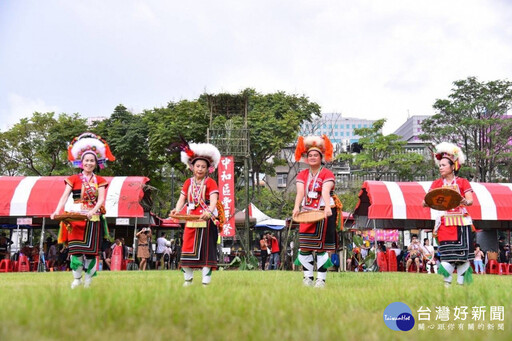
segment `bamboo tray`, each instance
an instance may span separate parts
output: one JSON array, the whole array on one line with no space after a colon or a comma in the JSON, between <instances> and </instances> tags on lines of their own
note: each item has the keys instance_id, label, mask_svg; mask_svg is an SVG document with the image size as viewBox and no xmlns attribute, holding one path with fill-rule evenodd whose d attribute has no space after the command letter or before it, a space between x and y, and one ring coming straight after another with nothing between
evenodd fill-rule
<instances>
[{"instance_id":1,"label":"bamboo tray","mask_svg":"<svg viewBox=\"0 0 512 341\"><path fill-rule=\"evenodd\" d=\"M88 219L86 215L79 213L65 213L63 214L57 215L53 218L56 220L63 221L81 221L86 220Z\"/></svg>"},{"instance_id":2,"label":"bamboo tray","mask_svg":"<svg viewBox=\"0 0 512 341\"><path fill-rule=\"evenodd\" d=\"M324 219L325 215L323 210L310 210L312 211L308 211L300 212L295 218L294 216L293 220L300 223L312 223L317 222Z\"/></svg>"},{"instance_id":3,"label":"bamboo tray","mask_svg":"<svg viewBox=\"0 0 512 341\"><path fill-rule=\"evenodd\" d=\"M193 221L201 220L199 215L180 214L174 214L176 215L170 215L170 217L178 220Z\"/></svg>"}]
</instances>

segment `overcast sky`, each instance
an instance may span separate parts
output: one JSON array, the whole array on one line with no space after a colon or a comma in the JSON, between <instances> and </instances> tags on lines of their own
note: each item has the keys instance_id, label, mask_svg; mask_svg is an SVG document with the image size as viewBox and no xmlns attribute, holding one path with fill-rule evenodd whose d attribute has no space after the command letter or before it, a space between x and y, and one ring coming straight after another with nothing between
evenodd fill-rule
<instances>
[{"instance_id":1,"label":"overcast sky","mask_svg":"<svg viewBox=\"0 0 512 341\"><path fill-rule=\"evenodd\" d=\"M119 102L136 113L183 99L196 99L201 93L234 92L250 87L262 93L280 91L307 96L322 107L322 112L339 112L345 117L358 117L371 119L388 118L383 132L392 133L411 115L433 114L432 105L437 98L447 98L453 81L475 76L482 81L501 79L512 80L512 1L441 0L367 1L259 0L255 1L85 0L78 1L52 0L0 0L0 130L4 129L35 112L80 113L83 117L109 116Z\"/></svg>"}]
</instances>

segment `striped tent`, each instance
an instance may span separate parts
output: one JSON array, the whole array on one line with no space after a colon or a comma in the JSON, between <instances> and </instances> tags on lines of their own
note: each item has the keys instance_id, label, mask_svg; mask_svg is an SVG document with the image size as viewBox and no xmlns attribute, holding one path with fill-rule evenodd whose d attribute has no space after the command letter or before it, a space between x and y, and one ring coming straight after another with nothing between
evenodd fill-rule
<instances>
[{"instance_id":1,"label":"striped tent","mask_svg":"<svg viewBox=\"0 0 512 341\"><path fill-rule=\"evenodd\" d=\"M64 190L65 186L64 180L66 177L58 176L36 177L9 177L5 176L0 178L0 218L17 217L38 217L36 218L48 217L53 213ZM150 180L145 177L104 177L110 183L107 188L105 205L106 209L106 217L111 218L123 217L127 218L144 217L144 209L141 202L145 194L145 184ZM71 195L66 204L66 207L72 203Z\"/></svg>"},{"instance_id":2,"label":"striped tent","mask_svg":"<svg viewBox=\"0 0 512 341\"><path fill-rule=\"evenodd\" d=\"M359 196L359 201L354 212L356 228L399 228L403 229L432 228L436 218L441 212L428 208L422 207L422 202L430 187L432 182L398 182L364 181ZM474 204L467 209L474 221L474 225L480 229L494 228L499 229L512 229L512 183L478 183L470 182L474 192Z\"/></svg>"}]
</instances>

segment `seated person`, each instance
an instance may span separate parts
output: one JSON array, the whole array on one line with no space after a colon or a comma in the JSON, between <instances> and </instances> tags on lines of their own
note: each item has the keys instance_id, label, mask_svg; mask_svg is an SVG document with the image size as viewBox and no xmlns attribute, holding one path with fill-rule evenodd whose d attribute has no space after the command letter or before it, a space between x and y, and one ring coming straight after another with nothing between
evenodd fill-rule
<instances>
[{"instance_id":1,"label":"seated person","mask_svg":"<svg viewBox=\"0 0 512 341\"><path fill-rule=\"evenodd\" d=\"M434 273L437 273L437 263L435 257L435 252L434 247L430 245L430 241L428 238L424 238L424 244L421 249L421 250L423 257L423 261L425 262L426 266L427 273L432 273L431 270L433 266Z\"/></svg>"},{"instance_id":2,"label":"seated person","mask_svg":"<svg viewBox=\"0 0 512 341\"><path fill-rule=\"evenodd\" d=\"M398 247L396 242L392 242L392 246L388 249L395 252L395 255L397 260L397 264L399 264L401 262L402 258L402 250Z\"/></svg>"},{"instance_id":3,"label":"seated person","mask_svg":"<svg viewBox=\"0 0 512 341\"><path fill-rule=\"evenodd\" d=\"M421 265L422 255L419 241L417 235L412 235L412 237L411 244L408 246L409 256L406 263L406 270L408 273L409 269L409 268L413 261L415 262L416 266L416 272L419 273Z\"/></svg>"},{"instance_id":4,"label":"seated person","mask_svg":"<svg viewBox=\"0 0 512 341\"><path fill-rule=\"evenodd\" d=\"M8 249L11 244L13 244L13 243L8 237L7 239L6 233L3 232L0 236L0 260L4 259L4 258L8 259L9 257L9 253Z\"/></svg>"}]
</instances>

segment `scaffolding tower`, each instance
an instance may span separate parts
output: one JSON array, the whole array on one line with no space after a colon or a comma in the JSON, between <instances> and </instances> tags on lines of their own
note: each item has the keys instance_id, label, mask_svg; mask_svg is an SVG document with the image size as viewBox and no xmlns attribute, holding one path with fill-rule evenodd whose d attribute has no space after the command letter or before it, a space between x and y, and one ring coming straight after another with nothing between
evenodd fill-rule
<instances>
[{"instance_id":1,"label":"scaffolding tower","mask_svg":"<svg viewBox=\"0 0 512 341\"><path fill-rule=\"evenodd\" d=\"M216 146L222 155L230 156L234 157L235 162L243 160L244 170L245 208L249 207L249 172L250 150L250 140L249 131L247 123L248 109L248 96L247 91L237 95L229 94L206 95L209 111L210 120L207 135L207 142ZM240 235L240 242L247 253L253 253L250 247L249 228L249 210L245 209L245 221L243 230L237 230ZM226 117L228 120L223 128L213 127L213 119L219 115ZM243 117L243 127L234 127L230 119L236 117Z\"/></svg>"}]
</instances>

